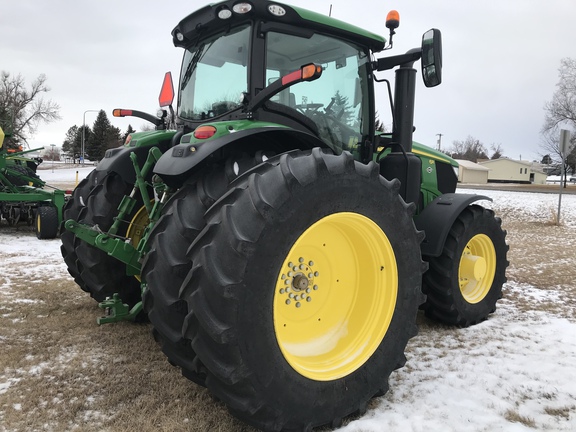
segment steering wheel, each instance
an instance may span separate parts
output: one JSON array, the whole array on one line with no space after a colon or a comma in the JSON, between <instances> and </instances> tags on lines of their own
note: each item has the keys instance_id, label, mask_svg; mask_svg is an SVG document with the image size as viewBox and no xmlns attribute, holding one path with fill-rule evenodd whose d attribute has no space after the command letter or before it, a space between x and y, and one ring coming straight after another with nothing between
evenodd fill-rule
<instances>
[{"instance_id":1,"label":"steering wheel","mask_svg":"<svg viewBox=\"0 0 576 432\"><path fill-rule=\"evenodd\" d=\"M301 104L295 105L296 109L303 113L314 112L319 111L317 110L325 105L321 103L311 103L309 104Z\"/></svg>"}]
</instances>

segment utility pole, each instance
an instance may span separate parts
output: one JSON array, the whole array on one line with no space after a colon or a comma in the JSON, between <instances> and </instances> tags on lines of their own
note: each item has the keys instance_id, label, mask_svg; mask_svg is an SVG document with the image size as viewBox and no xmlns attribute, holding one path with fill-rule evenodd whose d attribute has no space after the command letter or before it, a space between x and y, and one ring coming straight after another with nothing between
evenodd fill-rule
<instances>
[{"instance_id":1,"label":"utility pole","mask_svg":"<svg viewBox=\"0 0 576 432\"><path fill-rule=\"evenodd\" d=\"M440 133L435 135L438 137L437 142L437 147L438 151L441 151L441 141L443 134Z\"/></svg>"},{"instance_id":2,"label":"utility pole","mask_svg":"<svg viewBox=\"0 0 576 432\"><path fill-rule=\"evenodd\" d=\"M561 168L560 185L558 205L557 220L558 226L560 223L561 207L561 203L563 183L563 176L565 181L566 172L565 167L565 158L569 155L570 139L570 131L565 129L561 129L560 134L559 146L561 157Z\"/></svg>"}]
</instances>

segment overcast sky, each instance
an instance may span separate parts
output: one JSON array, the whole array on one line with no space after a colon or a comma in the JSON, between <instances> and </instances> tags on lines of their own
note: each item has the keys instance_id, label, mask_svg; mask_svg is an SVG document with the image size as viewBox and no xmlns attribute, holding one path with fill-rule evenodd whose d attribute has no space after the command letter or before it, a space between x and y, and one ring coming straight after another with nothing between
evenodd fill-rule
<instances>
[{"instance_id":1,"label":"overcast sky","mask_svg":"<svg viewBox=\"0 0 576 432\"><path fill-rule=\"evenodd\" d=\"M541 160L540 131L544 118L544 104L551 99L557 82L560 60L565 57L576 57L576 1L572 0L393 0L389 1L365 0L293 0L288 3L327 14L332 3L332 16L388 37L385 21L387 10L398 9L402 21L394 39L394 49L384 55L399 54L419 45L422 33L433 27L441 29L443 38L443 84L428 90L418 77L414 139L436 148L438 135L442 134L442 148L450 148L454 140L464 140L469 134L489 148L493 144L501 144L505 157ZM45 96L59 104L62 120L39 127L38 133L28 141L32 147L62 144L69 127L82 124L85 111L104 109L113 124L125 132L129 122L137 130L146 123L139 119L114 119L110 111L115 108L129 108L156 113L160 88L165 71L172 71L177 81L183 51L172 46L170 33L180 19L209 2L194 0L151 1L145 0L102 0L96 1L44 0L4 1L0 16L0 69L23 76L29 84L41 73L46 74L51 91ZM386 124L390 123L384 84L379 84L377 107ZM92 126L97 113L85 113L86 125Z\"/></svg>"}]
</instances>

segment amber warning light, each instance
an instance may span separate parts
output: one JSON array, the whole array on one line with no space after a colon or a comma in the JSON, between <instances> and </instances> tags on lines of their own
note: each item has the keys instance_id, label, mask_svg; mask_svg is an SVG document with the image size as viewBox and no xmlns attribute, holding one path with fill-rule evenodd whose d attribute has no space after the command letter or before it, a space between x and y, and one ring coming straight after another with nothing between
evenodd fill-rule
<instances>
[{"instance_id":1,"label":"amber warning light","mask_svg":"<svg viewBox=\"0 0 576 432\"><path fill-rule=\"evenodd\" d=\"M386 27L392 30L398 28L400 24L400 19L398 11L394 10L392 10L387 14L386 21Z\"/></svg>"},{"instance_id":2,"label":"amber warning light","mask_svg":"<svg viewBox=\"0 0 576 432\"><path fill-rule=\"evenodd\" d=\"M309 64L302 67L298 70L288 74L282 77L282 86L286 85L296 81L311 81L316 79L320 77L323 71L322 66L313 64Z\"/></svg>"},{"instance_id":3,"label":"amber warning light","mask_svg":"<svg viewBox=\"0 0 576 432\"><path fill-rule=\"evenodd\" d=\"M113 116L115 117L119 117L132 116L132 110L122 109L114 109L113 112Z\"/></svg>"}]
</instances>

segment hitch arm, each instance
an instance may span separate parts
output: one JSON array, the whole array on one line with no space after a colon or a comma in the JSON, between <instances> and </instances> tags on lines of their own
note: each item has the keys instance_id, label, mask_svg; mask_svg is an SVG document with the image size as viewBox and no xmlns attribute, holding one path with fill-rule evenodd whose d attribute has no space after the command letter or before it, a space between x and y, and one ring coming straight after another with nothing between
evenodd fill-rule
<instances>
[{"instance_id":1,"label":"hitch arm","mask_svg":"<svg viewBox=\"0 0 576 432\"><path fill-rule=\"evenodd\" d=\"M77 237L91 245L103 251L126 264L126 269L127 275L136 275L140 274L141 267L140 260L141 256L137 249L123 239L114 237L102 232L96 227L80 224L73 220L68 220L65 224L66 229L74 233Z\"/></svg>"}]
</instances>

